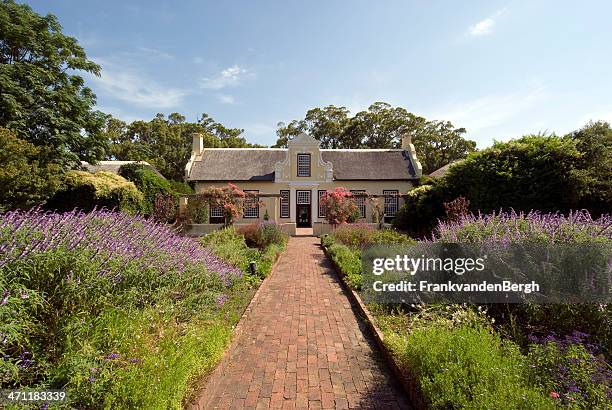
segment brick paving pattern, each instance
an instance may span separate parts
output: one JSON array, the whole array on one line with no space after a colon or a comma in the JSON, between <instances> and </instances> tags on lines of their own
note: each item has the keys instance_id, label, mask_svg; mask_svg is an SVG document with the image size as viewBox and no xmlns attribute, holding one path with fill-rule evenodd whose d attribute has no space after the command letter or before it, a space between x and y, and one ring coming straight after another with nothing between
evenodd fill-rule
<instances>
[{"instance_id":1,"label":"brick paving pattern","mask_svg":"<svg viewBox=\"0 0 612 410\"><path fill-rule=\"evenodd\" d=\"M292 237L273 274L264 284L246 319L243 330L231 352L224 373L213 373L204 393L208 408L284 408L339 408L408 408L403 393L396 385L365 330L365 326L356 316L316 238L310 237Z\"/></svg>"}]
</instances>

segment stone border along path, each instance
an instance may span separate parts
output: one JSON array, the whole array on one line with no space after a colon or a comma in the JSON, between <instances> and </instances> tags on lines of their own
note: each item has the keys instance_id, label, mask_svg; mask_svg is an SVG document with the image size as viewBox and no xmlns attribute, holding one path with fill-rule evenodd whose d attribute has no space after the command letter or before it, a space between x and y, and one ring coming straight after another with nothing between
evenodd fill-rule
<instances>
[{"instance_id":1,"label":"stone border along path","mask_svg":"<svg viewBox=\"0 0 612 410\"><path fill-rule=\"evenodd\" d=\"M193 409L318 408L345 408L406 409L410 408L403 392L395 381L370 337L362 320L357 318L347 297L342 290L331 264L320 247L318 237L292 237L272 274L263 284L242 320L240 332L220 367L211 376Z\"/></svg>"}]
</instances>

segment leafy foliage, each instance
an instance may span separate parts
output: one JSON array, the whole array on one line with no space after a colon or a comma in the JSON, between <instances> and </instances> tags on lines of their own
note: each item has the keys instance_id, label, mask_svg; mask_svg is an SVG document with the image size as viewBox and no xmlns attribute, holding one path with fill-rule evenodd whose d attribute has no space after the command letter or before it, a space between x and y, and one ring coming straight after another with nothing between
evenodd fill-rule
<instances>
[{"instance_id":1,"label":"leafy foliage","mask_svg":"<svg viewBox=\"0 0 612 410\"><path fill-rule=\"evenodd\" d=\"M335 264L343 275L346 282L352 289L359 290L361 287L362 278L361 271L361 254L360 250L355 250L338 243L332 243L327 249L328 253Z\"/></svg>"},{"instance_id":2,"label":"leafy foliage","mask_svg":"<svg viewBox=\"0 0 612 410\"><path fill-rule=\"evenodd\" d=\"M166 225L120 213L105 211L59 214L32 211L0 214L0 341L0 355L0 381L3 387L67 388L74 408L179 408L192 380L216 364L230 339L233 325L237 322L252 292L243 274L191 239L179 236Z\"/></svg>"},{"instance_id":3,"label":"leafy foliage","mask_svg":"<svg viewBox=\"0 0 612 410\"><path fill-rule=\"evenodd\" d=\"M611 201L612 197L605 197L605 191L598 191L597 198L593 196L593 187L597 184L593 175L599 175L599 181L603 184L605 172L598 166L592 166L583 162L583 157L589 153L580 151L577 138L542 135L531 135L507 142L497 142L490 148L469 155L466 159L451 166L445 177L427 181L420 187L410 192L394 223L397 228L419 236L428 234L445 216L444 202L449 202L461 196L469 200L469 211L487 213L500 210L532 211L530 210L568 212L568 210L592 207L593 213L599 213L603 209L609 210L612 204L603 205L605 201Z\"/></svg>"},{"instance_id":4,"label":"leafy foliage","mask_svg":"<svg viewBox=\"0 0 612 410\"><path fill-rule=\"evenodd\" d=\"M238 233L244 236L246 243L249 247L256 247L262 250L273 244L284 247L289 237L280 229L276 223L265 221L263 222L255 223L242 226L237 229Z\"/></svg>"},{"instance_id":5,"label":"leafy foliage","mask_svg":"<svg viewBox=\"0 0 612 410\"><path fill-rule=\"evenodd\" d=\"M276 147L285 147L288 141L303 131L321 141L322 148L399 148L401 144L401 137L408 134L411 138L425 173L429 173L449 163L465 157L469 153L475 151L476 143L462 138L466 130L462 128L455 128L449 121L428 121L424 118L415 115L400 107L395 107L383 102L376 102L365 111L358 112L351 118L349 111L344 107L327 106L323 108L315 108L308 111L303 120L293 120L288 124L278 123Z\"/></svg>"},{"instance_id":6,"label":"leafy foliage","mask_svg":"<svg viewBox=\"0 0 612 410\"><path fill-rule=\"evenodd\" d=\"M405 235L390 229L384 229L380 230L376 229L371 225L359 224L348 224L338 227L333 233L333 239L337 242L355 249L362 249L370 245L381 244L406 244L411 243L414 241Z\"/></svg>"},{"instance_id":7,"label":"leafy foliage","mask_svg":"<svg viewBox=\"0 0 612 410\"><path fill-rule=\"evenodd\" d=\"M195 123L186 122L184 117L177 113L172 113L166 118L163 114L159 114L150 121L135 121L129 124L111 117L107 119L104 132L110 142L110 148L107 154L107 159L145 161L151 164L167 178L177 181L182 181L184 177L185 167L191 155L192 143L192 135L197 132L203 135L204 147L222 148L253 147L240 135L244 130L227 128L221 124L216 122L206 114L202 115L201 119Z\"/></svg>"},{"instance_id":8,"label":"leafy foliage","mask_svg":"<svg viewBox=\"0 0 612 410\"><path fill-rule=\"evenodd\" d=\"M408 337L390 336L390 343L399 360L412 372L419 381L420 387L431 408L435 409L458 408L527 408L550 409L554 407L552 401L546 398L544 392L528 383L529 377L527 362L513 343L502 340L488 329L477 326L461 325L450 329L444 325L433 324L429 326L415 329Z\"/></svg>"},{"instance_id":9,"label":"leafy foliage","mask_svg":"<svg viewBox=\"0 0 612 410\"><path fill-rule=\"evenodd\" d=\"M580 206L590 210L596 214L607 213L612 209L612 128L609 123L602 121L589 123L579 130L569 134L568 137L575 141L578 150L582 153L577 172L585 181L585 184L580 187Z\"/></svg>"},{"instance_id":10,"label":"leafy foliage","mask_svg":"<svg viewBox=\"0 0 612 410\"><path fill-rule=\"evenodd\" d=\"M588 344L587 334L575 330L571 335L560 338L550 335L542 339L532 336L528 356L536 382L543 386L555 400L566 406L574 406L578 408L606 408L612 399L612 389L609 384L612 379L612 372L606 362L593 345Z\"/></svg>"},{"instance_id":11,"label":"leafy foliage","mask_svg":"<svg viewBox=\"0 0 612 410\"><path fill-rule=\"evenodd\" d=\"M229 227L215 231L201 238L200 242L206 246L211 248L216 255L222 259L248 273L250 262L256 262L258 274L265 277L271 272L273 264L278 256L284 249L286 244L286 240L276 243L270 243L264 249L248 248L245 236L237 231L234 227Z\"/></svg>"},{"instance_id":12,"label":"leafy foliage","mask_svg":"<svg viewBox=\"0 0 612 410\"><path fill-rule=\"evenodd\" d=\"M63 185L46 204L47 208L60 211L68 211L76 208L86 211L90 211L97 207L115 208L130 213L136 213L141 211L144 198L142 194L133 183L118 175L109 172L101 171L92 174L84 171L69 171L64 175Z\"/></svg>"},{"instance_id":13,"label":"leafy foliage","mask_svg":"<svg viewBox=\"0 0 612 410\"><path fill-rule=\"evenodd\" d=\"M320 204L324 208L327 221L335 227L338 225L350 222L354 222L359 219L360 213L355 201L351 192L342 187L339 187L332 191L328 191L322 196Z\"/></svg>"},{"instance_id":14,"label":"leafy foliage","mask_svg":"<svg viewBox=\"0 0 612 410\"><path fill-rule=\"evenodd\" d=\"M27 141L17 138L14 133L4 128L0 128L0 210L4 209L27 208L43 202L59 188L61 180L59 176L62 171L59 165L50 163L43 163L39 162L40 149Z\"/></svg>"},{"instance_id":15,"label":"leafy foliage","mask_svg":"<svg viewBox=\"0 0 612 410\"><path fill-rule=\"evenodd\" d=\"M170 184L166 179L159 175L152 169L143 164L131 163L120 166L119 175L134 183L138 190L142 192L144 199L142 203L142 213L147 216L152 215L155 210L155 203L159 195L163 197L172 196L173 193Z\"/></svg>"},{"instance_id":16,"label":"leafy foliage","mask_svg":"<svg viewBox=\"0 0 612 410\"><path fill-rule=\"evenodd\" d=\"M39 149L38 157L41 164L57 164L63 169L79 165L80 159L93 163L103 157L107 142L101 132L105 118L103 113L92 110L96 101L94 93L84 85L84 81L77 73L81 71L98 75L100 67L88 59L85 53L74 38L62 34L61 26L56 17L50 14L44 17L37 14L27 5L8 0L1 0L0 8L0 126L14 131L18 138L29 142Z\"/></svg>"}]
</instances>

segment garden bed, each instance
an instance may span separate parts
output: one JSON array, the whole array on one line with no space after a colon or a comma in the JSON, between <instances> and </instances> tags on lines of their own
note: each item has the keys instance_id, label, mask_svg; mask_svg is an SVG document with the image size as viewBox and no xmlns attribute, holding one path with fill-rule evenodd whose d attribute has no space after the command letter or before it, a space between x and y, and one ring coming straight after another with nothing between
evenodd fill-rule
<instances>
[{"instance_id":1,"label":"garden bed","mask_svg":"<svg viewBox=\"0 0 612 410\"><path fill-rule=\"evenodd\" d=\"M234 329L264 275L269 272L283 244L256 251L261 275L250 275L243 265L228 261L220 251L223 240L205 248L192 239L181 237L168 227L139 217L106 211L97 211L87 214L73 212L65 214L44 213L35 211L3 213L0 220L0 293L0 355L0 380L3 388L37 389L66 389L70 400L64 407L105 408L181 408L185 397L189 396L198 380L217 365L233 336Z\"/></svg>"},{"instance_id":2,"label":"garden bed","mask_svg":"<svg viewBox=\"0 0 612 410\"><path fill-rule=\"evenodd\" d=\"M363 311L384 351L416 406L434 408L470 408L515 407L546 408L569 407L609 408L611 404L609 383L612 375L609 363L609 308L590 305L498 305L478 306L456 305L395 305L363 304L359 297L361 265L360 250L371 243L374 234L364 227L352 228L348 226L322 239L322 244L347 287L352 287L351 294ZM609 220L592 221L586 213L576 213L568 219L557 215L504 215L466 219L459 223L442 225L438 231L440 238L456 242L492 240L504 235L527 240L554 237L556 241L610 241ZM390 236L387 241L394 244L397 239Z\"/></svg>"}]
</instances>

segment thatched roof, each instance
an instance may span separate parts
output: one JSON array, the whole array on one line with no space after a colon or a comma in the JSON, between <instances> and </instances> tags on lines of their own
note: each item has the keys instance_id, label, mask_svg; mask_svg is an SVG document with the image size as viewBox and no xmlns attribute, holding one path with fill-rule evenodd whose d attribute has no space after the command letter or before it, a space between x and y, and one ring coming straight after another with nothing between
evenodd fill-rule
<instances>
[{"instance_id":1,"label":"thatched roof","mask_svg":"<svg viewBox=\"0 0 612 410\"><path fill-rule=\"evenodd\" d=\"M188 181L274 181L274 167L276 163L284 160L288 150L268 148L250 149L204 149L201 155L194 161L189 173ZM393 150L374 149L354 150L321 150L322 160L332 162L334 180L404 180L417 178L415 168L407 152L399 149Z\"/></svg>"}]
</instances>

